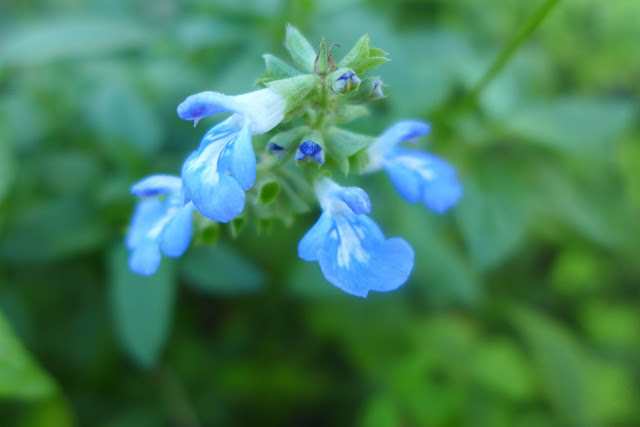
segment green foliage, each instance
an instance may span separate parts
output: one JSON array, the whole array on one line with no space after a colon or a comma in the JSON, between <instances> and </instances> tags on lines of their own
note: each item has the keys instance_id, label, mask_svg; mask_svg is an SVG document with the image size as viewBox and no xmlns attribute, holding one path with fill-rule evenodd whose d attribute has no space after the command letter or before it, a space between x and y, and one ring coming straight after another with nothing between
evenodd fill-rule
<instances>
[{"instance_id":1,"label":"green foliage","mask_svg":"<svg viewBox=\"0 0 640 427\"><path fill-rule=\"evenodd\" d=\"M176 269L174 264L168 260L163 261L159 270L155 275L147 277L134 274L128 268L128 254L125 248L119 247L111 251L109 258L109 281L113 313L115 322L115 327L119 340L127 354L139 365L144 368L151 368L155 365L163 350L170 331L175 303L176 285Z\"/></svg>"},{"instance_id":2,"label":"green foliage","mask_svg":"<svg viewBox=\"0 0 640 427\"><path fill-rule=\"evenodd\" d=\"M15 398L36 400L51 397L57 392L57 388L50 376L43 371L21 345L4 316L0 312L0 398Z\"/></svg>"},{"instance_id":3,"label":"green foliage","mask_svg":"<svg viewBox=\"0 0 640 427\"><path fill-rule=\"evenodd\" d=\"M218 245L214 248L206 247L193 248L186 256L181 266L181 273L187 284L200 291L216 295L239 295L255 293L263 287L265 282L265 277L264 273L244 257L225 245Z\"/></svg>"},{"instance_id":4,"label":"green foliage","mask_svg":"<svg viewBox=\"0 0 640 427\"><path fill-rule=\"evenodd\" d=\"M564 1L536 21L541 9L556 1L514 2L319 1L215 2L201 0L150 7L143 2L68 0L53 7L46 2L3 2L0 10L0 294L0 425L358 425L639 425L640 273L640 148L637 27L640 2ZM181 260L164 259L159 273L150 279L129 273L123 239L134 203L128 187L143 176L163 170L179 174L181 162L216 118L205 119L195 130L176 116L175 107L187 95L206 89L237 95L272 82L311 73L322 36L340 65L354 70L363 81L358 91L339 97L363 96L374 80L360 75L393 58L374 73L385 83L385 96L368 111L362 106L335 105L322 141L338 156L325 160L346 174L363 165L363 151L383 129L402 117L430 121L432 133L407 147L426 150L453 163L465 187L460 204L442 217L403 201L385 176L348 177L370 194L374 218L389 236L404 236L415 250L416 264L410 280L396 292L355 299L326 283L318 265L299 260L295 246L317 218L316 202L308 197L305 174L323 172L315 163L273 169L292 155L309 129L291 122L289 132L253 137L257 156L272 158L249 193L243 217L227 225L202 221L194 225L198 239ZM263 150L269 141L288 149L281 160ZM370 47L369 36L387 52ZM286 119L300 117L295 105ZM283 35L288 20L309 37L292 27ZM289 48L294 66L284 63Z\"/></svg>"}]
</instances>

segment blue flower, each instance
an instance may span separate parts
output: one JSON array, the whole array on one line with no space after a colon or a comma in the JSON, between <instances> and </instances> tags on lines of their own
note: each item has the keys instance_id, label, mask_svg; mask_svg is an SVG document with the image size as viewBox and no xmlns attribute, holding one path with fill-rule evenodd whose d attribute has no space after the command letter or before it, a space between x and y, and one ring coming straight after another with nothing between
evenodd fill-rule
<instances>
[{"instance_id":1,"label":"blue flower","mask_svg":"<svg viewBox=\"0 0 640 427\"><path fill-rule=\"evenodd\" d=\"M371 204L367 195L362 189L354 187L340 187L328 178L321 178L316 185L316 190L323 212L318 221L301 240L298 247L298 256L307 261L318 261L324 276L333 285L352 295L366 297L369 291L392 291L405 283L413 267L414 253L409 244L401 238L386 239L376 223L367 216L371 209Z\"/></svg>"},{"instance_id":2,"label":"blue flower","mask_svg":"<svg viewBox=\"0 0 640 427\"><path fill-rule=\"evenodd\" d=\"M295 155L295 161L301 161L308 157L312 158L315 161L320 164L323 164L325 160L324 153L322 147L318 144L310 140L301 143Z\"/></svg>"},{"instance_id":3,"label":"blue flower","mask_svg":"<svg viewBox=\"0 0 640 427\"><path fill-rule=\"evenodd\" d=\"M155 175L146 178L134 185L131 190L132 194L144 198L137 206L133 215L126 241L127 246L132 250L129 261L130 270L142 275L153 275L157 270L161 261L161 250L167 257L179 257L186 251L190 243L192 232L192 219L194 207L191 203L184 204L180 193L181 189L181 180L177 177L165 175ZM166 195L164 201L159 200L156 196Z\"/></svg>"},{"instance_id":4,"label":"blue flower","mask_svg":"<svg viewBox=\"0 0 640 427\"><path fill-rule=\"evenodd\" d=\"M438 213L442 213L456 204L462 194L462 188L457 178L455 169L443 159L423 151L413 150L397 147L399 143L424 135L429 131L429 124L418 121L403 121L397 123L386 130L368 149L369 163L363 172L372 172L384 168L391 180L394 186L401 196L411 203L422 201L427 207Z\"/></svg>"},{"instance_id":5,"label":"blue flower","mask_svg":"<svg viewBox=\"0 0 640 427\"><path fill-rule=\"evenodd\" d=\"M187 158L182 169L185 202L192 202L200 213L213 220L220 222L229 222L244 210L245 197L244 192L252 187L256 178L256 160L250 135L268 132L284 118L285 99L275 90L267 88L239 96L228 96L213 92L204 92L189 96L178 107L178 115L184 120L194 120L194 124L206 116L223 112L235 112L232 116L210 129L204 136L198 149Z\"/></svg>"}]
</instances>

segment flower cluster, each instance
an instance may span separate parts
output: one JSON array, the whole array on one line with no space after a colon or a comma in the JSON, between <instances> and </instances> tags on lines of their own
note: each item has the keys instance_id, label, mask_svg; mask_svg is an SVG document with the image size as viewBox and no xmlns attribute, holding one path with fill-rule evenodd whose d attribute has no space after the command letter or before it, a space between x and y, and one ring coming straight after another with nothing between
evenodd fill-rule
<instances>
[{"instance_id":1,"label":"flower cluster","mask_svg":"<svg viewBox=\"0 0 640 427\"><path fill-rule=\"evenodd\" d=\"M317 222L302 238L297 252L304 261L317 261L326 280L349 294L366 297L369 291L391 291L404 284L413 269L414 253L410 245L401 238L386 238L376 223L369 217L372 207L366 191L356 187L342 187L331 179L335 170L365 174L384 170L401 196L411 203L421 202L436 213L443 213L457 202L462 192L453 167L440 158L426 152L399 146L428 133L430 125L416 120L397 122L377 138L347 131L338 126L366 114L365 103L384 98L382 81L376 77L361 77L367 72L387 61L386 53L370 46L369 35L363 36L340 62L336 63L323 38L317 52L296 28L287 26L286 45L296 67L270 55L265 55L267 72L256 82L264 88L243 95L231 96L209 91L188 96L176 109L180 118L198 123L202 118L224 112L233 114L206 132L197 149L185 160L180 177L153 175L132 186L132 194L142 198L134 213L127 238L127 245L131 249L130 268L137 273L150 276L159 268L162 253L170 257L179 257L188 249L193 233L194 212L215 223L245 224L250 218L261 228L276 218L289 223L293 214L306 211L309 196L318 201L323 212ZM260 141L252 136L269 132L278 126L280 131L271 136L258 158Z\"/></svg>"}]
</instances>

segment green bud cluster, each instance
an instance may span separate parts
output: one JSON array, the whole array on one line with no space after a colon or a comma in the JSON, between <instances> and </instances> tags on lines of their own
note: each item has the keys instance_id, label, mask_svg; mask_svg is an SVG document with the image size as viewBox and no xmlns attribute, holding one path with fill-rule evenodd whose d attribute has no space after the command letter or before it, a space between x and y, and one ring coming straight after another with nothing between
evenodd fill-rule
<instances>
[{"instance_id":1,"label":"green bud cluster","mask_svg":"<svg viewBox=\"0 0 640 427\"><path fill-rule=\"evenodd\" d=\"M260 229L269 229L274 219L283 219L287 224L292 222L295 215L308 210L313 203L311 186L318 177L338 171L346 175L351 172L357 173L367 162L366 149L374 142L375 138L346 130L339 127L369 113L363 104L383 98L382 81L377 77L360 77L388 60L384 51L370 47L369 34L364 34L338 63L333 57L335 44L328 46L324 37L320 40L318 49L314 49L307 39L294 26L287 26L285 45L291 57L292 65L271 54L264 54L266 72L255 81L258 86L268 87L278 91L286 100L284 121L266 143L258 160L256 185L247 194L247 209L234 222L242 225L248 222L246 217L251 216ZM294 160L301 144L309 141L322 147L322 162L309 157L299 161ZM261 147L255 147L258 154Z\"/></svg>"}]
</instances>

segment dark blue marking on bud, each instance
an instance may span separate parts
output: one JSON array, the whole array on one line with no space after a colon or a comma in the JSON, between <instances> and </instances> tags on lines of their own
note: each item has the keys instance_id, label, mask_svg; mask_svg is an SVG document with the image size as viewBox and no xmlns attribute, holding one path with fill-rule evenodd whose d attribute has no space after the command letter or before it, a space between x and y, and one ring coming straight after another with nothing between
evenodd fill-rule
<instances>
[{"instance_id":1,"label":"dark blue marking on bud","mask_svg":"<svg viewBox=\"0 0 640 427\"><path fill-rule=\"evenodd\" d=\"M310 157L315 161L320 164L324 164L324 153L322 147L318 144L310 140L301 143L295 156L295 161L301 161L308 157Z\"/></svg>"}]
</instances>

